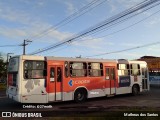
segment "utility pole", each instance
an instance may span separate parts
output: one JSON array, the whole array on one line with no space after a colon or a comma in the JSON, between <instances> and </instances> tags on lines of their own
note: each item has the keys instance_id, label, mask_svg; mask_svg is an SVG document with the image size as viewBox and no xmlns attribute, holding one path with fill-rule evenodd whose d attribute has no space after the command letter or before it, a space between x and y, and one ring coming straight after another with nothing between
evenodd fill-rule
<instances>
[{"instance_id":1,"label":"utility pole","mask_svg":"<svg viewBox=\"0 0 160 120\"><path fill-rule=\"evenodd\" d=\"M23 55L25 55L25 46L28 45L28 42L33 42L29 40L24 40L23 45L22 43L23 49Z\"/></svg>"}]
</instances>

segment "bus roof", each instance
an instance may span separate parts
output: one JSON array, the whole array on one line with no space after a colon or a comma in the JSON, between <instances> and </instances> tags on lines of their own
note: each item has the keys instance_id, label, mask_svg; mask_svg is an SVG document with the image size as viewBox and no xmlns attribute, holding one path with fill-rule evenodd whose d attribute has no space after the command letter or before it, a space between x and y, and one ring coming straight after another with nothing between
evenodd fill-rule
<instances>
[{"instance_id":1,"label":"bus roof","mask_svg":"<svg viewBox=\"0 0 160 120\"><path fill-rule=\"evenodd\" d=\"M126 64L129 63L135 63L146 64L146 62L144 61L137 61L135 60L131 61L133 60L120 59L116 60L118 59L98 59L94 58L96 59L92 58L79 58L65 57L61 57L47 56L42 56L28 55L20 55L18 56L12 56L15 57L21 57L21 59L28 60L50 60L65 61L73 61L77 62L75 61L80 62L105 62L120 63Z\"/></svg>"},{"instance_id":2,"label":"bus roof","mask_svg":"<svg viewBox=\"0 0 160 120\"><path fill-rule=\"evenodd\" d=\"M115 62L116 64L117 60L105 59L97 59L83 58L79 58L65 57L55 57L47 56L46 59L48 60L52 60L65 61L71 61L84 62Z\"/></svg>"}]
</instances>

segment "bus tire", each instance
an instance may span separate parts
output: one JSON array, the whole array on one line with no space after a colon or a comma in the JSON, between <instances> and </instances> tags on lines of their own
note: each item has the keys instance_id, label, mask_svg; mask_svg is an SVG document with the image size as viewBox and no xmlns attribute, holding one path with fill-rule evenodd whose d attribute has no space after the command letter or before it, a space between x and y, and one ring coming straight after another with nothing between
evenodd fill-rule
<instances>
[{"instance_id":1,"label":"bus tire","mask_svg":"<svg viewBox=\"0 0 160 120\"><path fill-rule=\"evenodd\" d=\"M87 93L86 89L82 89L84 88L80 89L77 89L74 94L74 98L75 102L79 103L80 102L84 102L87 98Z\"/></svg>"},{"instance_id":2,"label":"bus tire","mask_svg":"<svg viewBox=\"0 0 160 120\"><path fill-rule=\"evenodd\" d=\"M133 85L132 90L132 95L136 96L137 95L139 94L139 86L137 85Z\"/></svg>"}]
</instances>

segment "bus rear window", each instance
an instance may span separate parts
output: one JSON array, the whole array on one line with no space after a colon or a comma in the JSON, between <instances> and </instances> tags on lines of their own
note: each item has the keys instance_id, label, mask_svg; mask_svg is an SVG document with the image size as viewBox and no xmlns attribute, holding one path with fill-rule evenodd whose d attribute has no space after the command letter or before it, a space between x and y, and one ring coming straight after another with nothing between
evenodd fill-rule
<instances>
[{"instance_id":1,"label":"bus rear window","mask_svg":"<svg viewBox=\"0 0 160 120\"><path fill-rule=\"evenodd\" d=\"M8 68L8 72L17 72L18 70L19 63L18 65L19 61L19 58L11 58L9 62Z\"/></svg>"},{"instance_id":2,"label":"bus rear window","mask_svg":"<svg viewBox=\"0 0 160 120\"><path fill-rule=\"evenodd\" d=\"M24 62L24 78L27 79L40 79L44 78L44 77L46 74L46 65L44 61L32 61L28 60Z\"/></svg>"}]
</instances>

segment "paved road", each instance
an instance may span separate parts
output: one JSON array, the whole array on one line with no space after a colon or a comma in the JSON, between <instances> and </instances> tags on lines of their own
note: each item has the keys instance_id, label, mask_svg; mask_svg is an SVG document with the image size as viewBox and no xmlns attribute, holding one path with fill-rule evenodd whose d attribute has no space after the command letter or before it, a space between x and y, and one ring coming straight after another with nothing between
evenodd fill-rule
<instances>
[{"instance_id":1,"label":"paved road","mask_svg":"<svg viewBox=\"0 0 160 120\"><path fill-rule=\"evenodd\" d=\"M0 111L35 111L48 111L56 113L58 111L68 114L68 113L71 114L75 112L76 111L80 111L84 113L92 112L97 113L101 112L102 113L108 111L120 111L135 110L139 110L146 111L144 110L151 111L160 111L160 88L150 88L152 89L148 92L142 93L136 96L133 96L129 94L127 95L121 95L113 97L108 98L106 97L96 98L87 100L85 103L74 103L74 101L63 102L44 104L46 105L40 104L21 104L13 101L6 98L4 90L3 93L1 90L0 95ZM36 108L27 108L25 107L29 105Z\"/></svg>"}]
</instances>

